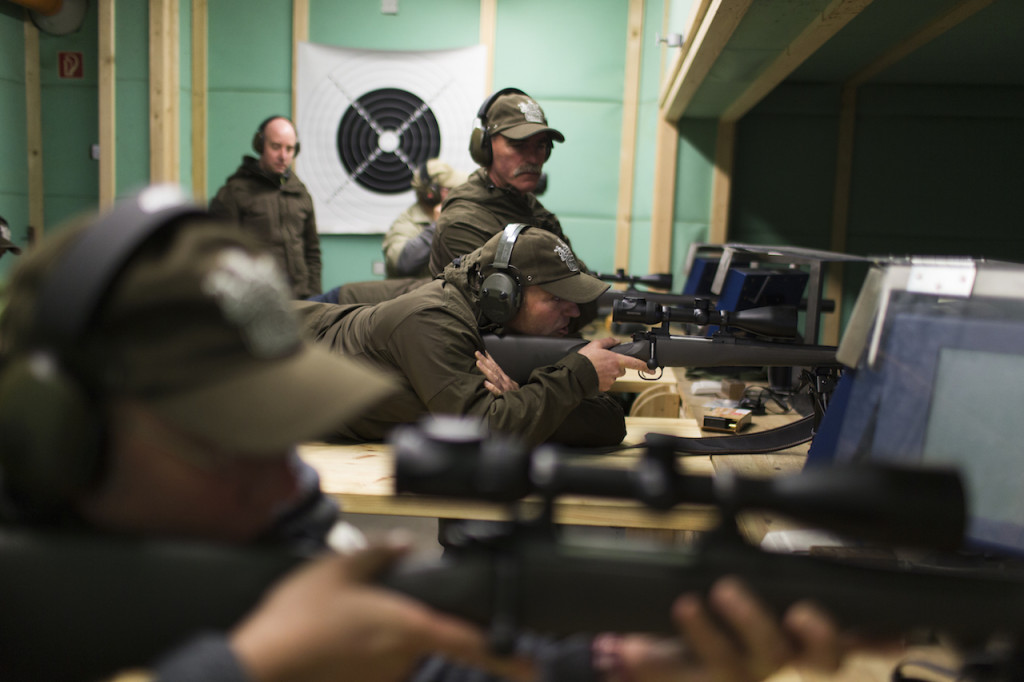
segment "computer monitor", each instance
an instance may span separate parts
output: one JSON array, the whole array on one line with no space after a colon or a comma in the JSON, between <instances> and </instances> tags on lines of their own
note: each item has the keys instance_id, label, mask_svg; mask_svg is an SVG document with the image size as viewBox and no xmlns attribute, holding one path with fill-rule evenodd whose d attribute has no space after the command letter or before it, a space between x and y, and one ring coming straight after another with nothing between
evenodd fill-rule
<instances>
[{"instance_id":1,"label":"computer monitor","mask_svg":"<svg viewBox=\"0 0 1024 682\"><path fill-rule=\"evenodd\" d=\"M859 348L853 370L846 375L838 403L828 409L808 459L808 467L830 461L843 462L865 460L931 465L956 465L964 478L968 510L967 547L1024 555L1024 311L1024 265L977 262L958 274L969 273L973 284L951 295L941 285L915 286L912 277L902 284L904 273L862 296L872 297L876 315L871 325L851 332L858 337L850 342ZM845 336L839 354L849 353ZM917 267L918 277L929 268Z\"/></svg>"}]
</instances>

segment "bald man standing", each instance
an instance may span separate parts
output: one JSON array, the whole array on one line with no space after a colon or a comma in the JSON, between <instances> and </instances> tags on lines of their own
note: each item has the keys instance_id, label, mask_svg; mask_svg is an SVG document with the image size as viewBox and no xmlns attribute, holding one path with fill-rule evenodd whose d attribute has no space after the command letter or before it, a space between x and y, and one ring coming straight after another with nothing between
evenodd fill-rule
<instances>
[{"instance_id":1,"label":"bald man standing","mask_svg":"<svg viewBox=\"0 0 1024 682\"><path fill-rule=\"evenodd\" d=\"M288 277L294 298L303 299L321 293L321 252L312 199L306 187L291 168L300 146L294 124L285 116L271 116L261 123L253 138L252 147L258 158L245 155L240 166L219 191L208 207L214 216L235 222L260 240L275 257Z\"/></svg>"}]
</instances>

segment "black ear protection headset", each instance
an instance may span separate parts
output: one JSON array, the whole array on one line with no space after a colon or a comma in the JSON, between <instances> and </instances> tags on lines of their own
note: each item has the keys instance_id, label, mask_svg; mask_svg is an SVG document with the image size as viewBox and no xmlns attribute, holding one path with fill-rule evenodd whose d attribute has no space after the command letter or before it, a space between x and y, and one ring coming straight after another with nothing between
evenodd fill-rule
<instances>
[{"instance_id":1,"label":"black ear protection headset","mask_svg":"<svg viewBox=\"0 0 1024 682\"><path fill-rule=\"evenodd\" d=\"M33 347L4 360L0 378L0 516L42 520L60 513L75 495L96 482L102 470L106 440L104 410L97 399L95 381L86 380L89 370L80 359L76 362L76 348L84 341L113 283L132 258L149 239L185 217L207 215L174 186L151 186L84 229L52 265L37 297L34 312Z\"/></svg>"},{"instance_id":2,"label":"black ear protection headset","mask_svg":"<svg viewBox=\"0 0 1024 682\"><path fill-rule=\"evenodd\" d=\"M297 137L297 129L291 119L282 115L272 115L261 122L252 140L252 148L255 153L261 156L264 150L265 138L265 129L270 122L277 119L283 119L289 121L295 129ZM294 153L294 157L299 156L300 144L297 138Z\"/></svg>"},{"instance_id":3,"label":"black ear protection headset","mask_svg":"<svg viewBox=\"0 0 1024 682\"><path fill-rule=\"evenodd\" d=\"M487 114L489 109L498 98L507 94L518 94L529 97L526 93L519 89L510 87L499 90L486 99L478 110L469 142L469 151L472 159L481 166L486 167L490 166L493 161L493 155L491 141L491 136L487 131ZM550 157L552 144L549 144L546 158Z\"/></svg>"},{"instance_id":4,"label":"black ear protection headset","mask_svg":"<svg viewBox=\"0 0 1024 682\"><path fill-rule=\"evenodd\" d=\"M435 205L441 201L441 185L429 173L427 164L427 160L424 160L417 169L418 181L416 191L418 201L431 205Z\"/></svg>"},{"instance_id":5,"label":"black ear protection headset","mask_svg":"<svg viewBox=\"0 0 1024 682\"><path fill-rule=\"evenodd\" d=\"M510 259L515 242L521 232L530 226L522 223L513 223L506 225L499 241L490 273L485 277L481 286L481 311L493 323L504 324L515 317L522 303L522 283L518 270L510 264Z\"/></svg>"}]
</instances>

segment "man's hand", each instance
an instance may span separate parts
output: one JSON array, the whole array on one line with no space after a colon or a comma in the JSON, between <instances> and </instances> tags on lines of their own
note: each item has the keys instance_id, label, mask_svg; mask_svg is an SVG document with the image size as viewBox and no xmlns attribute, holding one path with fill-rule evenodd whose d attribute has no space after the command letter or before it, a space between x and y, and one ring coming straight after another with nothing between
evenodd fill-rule
<instances>
[{"instance_id":1,"label":"man's hand","mask_svg":"<svg viewBox=\"0 0 1024 682\"><path fill-rule=\"evenodd\" d=\"M832 671L837 669L844 655L853 645L853 640L843 638L830 618L808 603L798 603L787 611L780 622L736 579L724 578L715 583L707 599L710 612L696 595L681 596L673 606L673 617L682 635L681 641L661 639L640 635L626 635L619 638L617 662L622 668L624 678L641 682L665 682L682 679L692 682L756 682L770 676L786 665Z\"/></svg>"},{"instance_id":2,"label":"man's hand","mask_svg":"<svg viewBox=\"0 0 1024 682\"><path fill-rule=\"evenodd\" d=\"M578 351L582 355L588 358L596 370L599 380L599 387L601 391L608 391L617 379L625 374L626 369L644 370L648 367L643 360L607 350L619 343L613 336L592 341Z\"/></svg>"},{"instance_id":3,"label":"man's hand","mask_svg":"<svg viewBox=\"0 0 1024 682\"><path fill-rule=\"evenodd\" d=\"M481 370L485 377L484 385L493 395L498 396L507 391L515 390L519 388L519 384L508 376L486 351L482 353L476 350L475 354L477 368Z\"/></svg>"},{"instance_id":4,"label":"man's hand","mask_svg":"<svg viewBox=\"0 0 1024 682\"><path fill-rule=\"evenodd\" d=\"M426 655L436 654L516 680L532 679L532 665L521 659L499 659L488 655L486 636L477 627L435 611L414 600L368 583L373 576L397 559L402 550L378 547L345 557L334 556L313 561L296 570L275 587L253 613L231 635L232 647L245 669L259 682L295 681L316 682L343 678L371 682L388 682L405 680Z\"/></svg>"}]
</instances>

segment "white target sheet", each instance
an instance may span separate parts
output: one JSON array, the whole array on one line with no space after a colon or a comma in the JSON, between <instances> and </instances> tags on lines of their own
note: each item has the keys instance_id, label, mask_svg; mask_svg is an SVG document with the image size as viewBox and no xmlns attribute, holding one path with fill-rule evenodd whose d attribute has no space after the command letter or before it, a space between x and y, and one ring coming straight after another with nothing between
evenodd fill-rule
<instances>
[{"instance_id":1,"label":"white target sheet","mask_svg":"<svg viewBox=\"0 0 1024 682\"><path fill-rule=\"evenodd\" d=\"M468 152L469 139L478 108L486 95L484 70L486 54L484 46L438 51L383 51L352 49L309 43L298 44L296 122L302 147L295 168L313 197L319 232L337 234L384 233L397 216L416 200L410 185L413 172L429 158L439 158L467 173L476 168Z\"/></svg>"}]
</instances>

